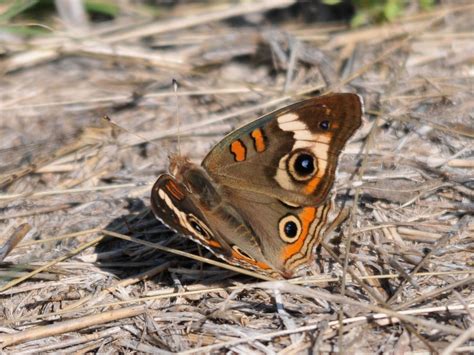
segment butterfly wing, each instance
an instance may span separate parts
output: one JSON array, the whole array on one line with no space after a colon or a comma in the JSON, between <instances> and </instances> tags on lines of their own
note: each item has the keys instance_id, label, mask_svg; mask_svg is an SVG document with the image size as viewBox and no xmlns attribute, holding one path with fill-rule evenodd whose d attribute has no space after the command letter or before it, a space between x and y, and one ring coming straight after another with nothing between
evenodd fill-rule
<instances>
[{"instance_id":1,"label":"butterfly wing","mask_svg":"<svg viewBox=\"0 0 474 355\"><path fill-rule=\"evenodd\" d=\"M291 277L299 266L306 264L311 259L315 245L324 232L330 207L330 201L318 207L304 207L296 208L287 206L268 196L259 196L243 191L233 194L232 206L227 199L225 188L222 195L216 194L205 185L212 184L210 180L200 181L199 186L204 188L199 191L190 191L186 186L171 175L162 174L152 188L151 203L152 209L156 217L171 228L204 246L215 254L232 264L266 273L276 278L275 270L284 277ZM194 177L186 174L188 184ZM198 181L193 181L191 186Z\"/></svg>"},{"instance_id":2,"label":"butterfly wing","mask_svg":"<svg viewBox=\"0 0 474 355\"><path fill-rule=\"evenodd\" d=\"M200 167L190 163L181 158L172 160L170 167L176 178L167 174L160 176L152 190L152 208L156 216L172 228L205 246L228 262L261 271L276 270L288 278L301 264L307 263L318 240L322 236L327 225L331 203L327 198L334 181L338 157L347 140L361 124L362 106L358 96L351 94L334 94L303 101L266 115L228 135L208 154Z\"/></svg>"},{"instance_id":3,"label":"butterfly wing","mask_svg":"<svg viewBox=\"0 0 474 355\"><path fill-rule=\"evenodd\" d=\"M312 98L286 107L268 114L233 132L227 136L213 148L201 164L217 184L228 188L270 196L289 205L304 206L318 206L324 203L334 182L337 163L340 153L346 142L361 124L362 104L358 95L347 93L341 93Z\"/></svg>"},{"instance_id":4,"label":"butterfly wing","mask_svg":"<svg viewBox=\"0 0 474 355\"><path fill-rule=\"evenodd\" d=\"M332 204L329 200L318 206L291 207L277 200L272 197L241 190L233 190L232 195L232 204L256 235L259 246L262 254L269 265L286 277L291 277L300 266L307 265L313 257L315 247L325 233L332 220L331 210Z\"/></svg>"},{"instance_id":5,"label":"butterfly wing","mask_svg":"<svg viewBox=\"0 0 474 355\"><path fill-rule=\"evenodd\" d=\"M273 268L269 266L258 245L252 230L247 227L247 223L242 218L220 195L201 167L195 166L183 176L187 185L168 174L161 175L153 186L151 196L151 207L156 217L171 228L207 248L217 256L232 264L255 270L273 273ZM197 188L190 191L189 186Z\"/></svg>"}]
</instances>

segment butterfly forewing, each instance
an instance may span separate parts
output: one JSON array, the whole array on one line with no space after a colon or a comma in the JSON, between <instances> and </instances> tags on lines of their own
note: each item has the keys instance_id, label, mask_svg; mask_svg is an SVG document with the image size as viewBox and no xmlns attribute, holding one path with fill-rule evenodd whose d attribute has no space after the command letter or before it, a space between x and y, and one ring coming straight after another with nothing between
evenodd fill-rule
<instances>
[{"instance_id":1,"label":"butterfly forewing","mask_svg":"<svg viewBox=\"0 0 474 355\"><path fill-rule=\"evenodd\" d=\"M186 168L179 172L180 178L187 182L187 186L168 174L162 174L152 188L151 201L152 210L157 218L174 230L188 237L209 249L217 256L222 258L232 264L255 270L269 270L269 274L272 269L265 261L252 230L248 228L247 224L227 200L216 191L204 170L200 167L185 162Z\"/></svg>"},{"instance_id":2,"label":"butterfly forewing","mask_svg":"<svg viewBox=\"0 0 474 355\"><path fill-rule=\"evenodd\" d=\"M215 146L203 161L202 165L216 182L231 188L241 189L271 196L290 204L301 205L320 205L325 201L334 182L336 168L339 155L346 142L361 124L362 108L360 98L354 94L333 94L306 100L273 112L231 133Z\"/></svg>"}]
</instances>

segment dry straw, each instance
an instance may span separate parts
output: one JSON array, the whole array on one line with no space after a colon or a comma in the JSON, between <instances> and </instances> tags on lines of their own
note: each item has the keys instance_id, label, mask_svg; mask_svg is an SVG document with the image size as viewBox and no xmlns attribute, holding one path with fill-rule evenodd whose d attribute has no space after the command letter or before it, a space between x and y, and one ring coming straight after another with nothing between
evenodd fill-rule
<instances>
[{"instance_id":1,"label":"dry straw","mask_svg":"<svg viewBox=\"0 0 474 355\"><path fill-rule=\"evenodd\" d=\"M0 222L2 226L0 279L0 348L8 353L67 352L162 352L203 353L232 351L236 353L367 352L473 352L473 263L474 239L472 173L473 106L472 67L474 45L472 29L473 6L468 2L445 2L431 11L407 15L394 23L351 29L343 24L306 23L289 15L294 1L263 1L223 4L203 3L171 7L156 19L141 10L126 8L115 21L92 25L88 32L66 33L57 22L48 36L20 40L15 36L5 36L1 46L0 113ZM366 99L365 123L343 152L335 189L337 205L350 213L350 218L326 238L317 249L311 276L279 282L228 266L157 223L148 211L150 188L159 173L166 170L168 153L176 151L178 133L181 151L197 163L223 135L263 113L305 96L334 91L356 91ZM173 92L172 79L179 81L179 91ZM175 115L178 94L180 127ZM100 120L107 114L115 124Z\"/></svg>"}]
</instances>

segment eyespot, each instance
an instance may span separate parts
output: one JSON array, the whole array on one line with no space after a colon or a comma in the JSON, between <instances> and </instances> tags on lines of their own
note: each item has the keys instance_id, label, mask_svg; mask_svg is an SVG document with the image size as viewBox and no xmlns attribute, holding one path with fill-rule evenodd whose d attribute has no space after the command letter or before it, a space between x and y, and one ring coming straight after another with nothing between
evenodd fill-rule
<instances>
[{"instance_id":1,"label":"eyespot","mask_svg":"<svg viewBox=\"0 0 474 355\"><path fill-rule=\"evenodd\" d=\"M290 174L295 180L300 181L306 181L310 179L314 176L317 171L317 162L315 156L311 153L305 150L300 150L293 153L288 160L288 170Z\"/></svg>"},{"instance_id":2,"label":"eyespot","mask_svg":"<svg viewBox=\"0 0 474 355\"><path fill-rule=\"evenodd\" d=\"M321 129L326 131L329 130L330 126L330 122L328 120L324 120L319 123L319 126Z\"/></svg>"},{"instance_id":3,"label":"eyespot","mask_svg":"<svg viewBox=\"0 0 474 355\"><path fill-rule=\"evenodd\" d=\"M194 221L191 221L190 224L194 230L200 234L205 234L204 230L201 228L199 224Z\"/></svg>"},{"instance_id":4,"label":"eyespot","mask_svg":"<svg viewBox=\"0 0 474 355\"><path fill-rule=\"evenodd\" d=\"M237 246L235 244L232 248L238 255L246 259L247 259L251 260L255 262L257 261L241 249Z\"/></svg>"},{"instance_id":5,"label":"eyespot","mask_svg":"<svg viewBox=\"0 0 474 355\"><path fill-rule=\"evenodd\" d=\"M207 226L201 221L193 215L192 214L188 214L186 218L189 226L196 235L206 240L208 240L212 239L212 234Z\"/></svg>"},{"instance_id":6,"label":"eyespot","mask_svg":"<svg viewBox=\"0 0 474 355\"><path fill-rule=\"evenodd\" d=\"M301 234L302 228L300 220L294 215L289 214L280 219L279 224L279 235L282 240L288 243L293 243L298 239Z\"/></svg>"}]
</instances>

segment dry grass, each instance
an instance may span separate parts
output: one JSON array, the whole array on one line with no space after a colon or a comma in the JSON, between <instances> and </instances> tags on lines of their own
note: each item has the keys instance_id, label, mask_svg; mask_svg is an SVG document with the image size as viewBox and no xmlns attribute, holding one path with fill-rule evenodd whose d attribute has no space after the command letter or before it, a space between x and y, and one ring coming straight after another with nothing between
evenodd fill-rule
<instances>
[{"instance_id":1,"label":"dry grass","mask_svg":"<svg viewBox=\"0 0 474 355\"><path fill-rule=\"evenodd\" d=\"M254 4L208 9L206 5L175 9L172 18L148 22L136 14L124 15L114 23L92 27L91 33L72 36L57 31L45 38L20 41L13 37L4 40L0 82L0 205L1 243L12 240L0 253L11 252L0 266L0 347L7 352L170 352L297 353L311 350L315 352L383 352L436 351L446 353L474 351L473 253L474 249L473 122L474 7L468 2L438 7L433 12L406 17L397 23L351 31L342 25L305 24L289 17L270 26L263 12L272 7L287 7L292 1L275 1L260 7ZM311 278L267 282L171 253L187 252L199 255L197 245L171 233L152 218L148 209L150 186L167 165L167 155L179 149L197 162L225 133L267 111L307 95L329 91L354 91L364 96L367 112L364 125L344 151L336 188L339 204L350 206L351 218L317 250L317 275ZM104 114L136 136L100 119ZM247 13L247 22L224 21ZM173 93L172 78L180 84L178 94Z\"/></svg>"}]
</instances>

